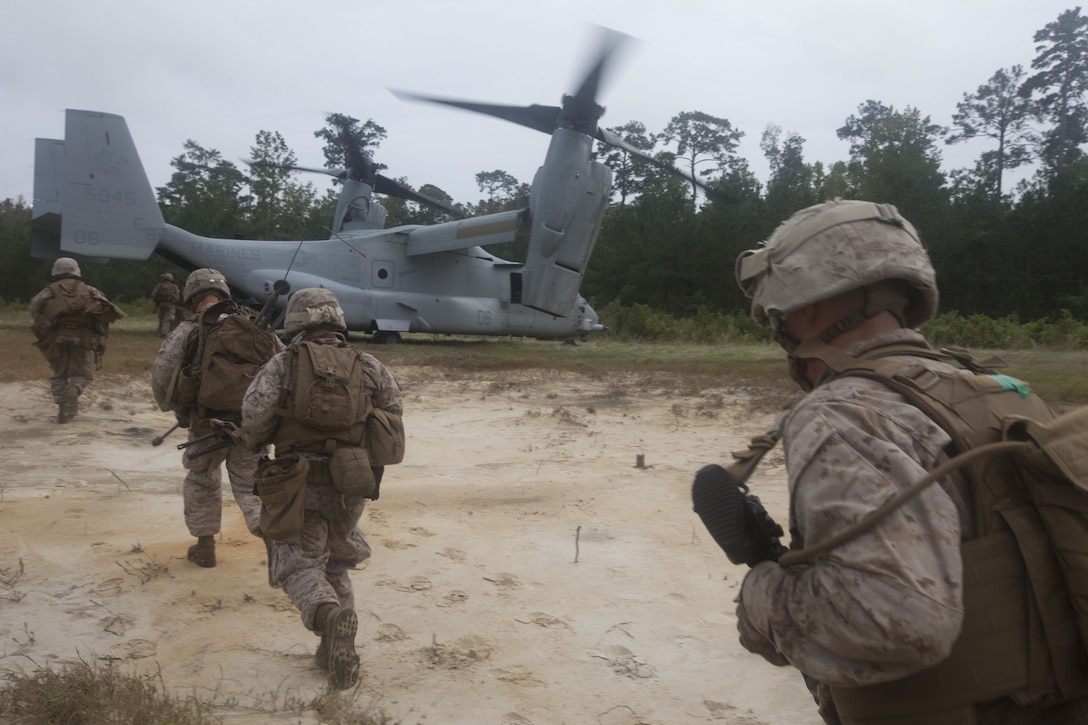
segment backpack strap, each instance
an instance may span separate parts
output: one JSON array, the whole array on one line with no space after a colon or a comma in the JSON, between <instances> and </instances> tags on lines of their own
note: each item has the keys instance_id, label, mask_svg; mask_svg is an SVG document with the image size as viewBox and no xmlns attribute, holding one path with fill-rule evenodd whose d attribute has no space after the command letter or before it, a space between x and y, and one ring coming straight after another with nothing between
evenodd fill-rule
<instances>
[{"instance_id":1,"label":"backpack strap","mask_svg":"<svg viewBox=\"0 0 1088 725\"><path fill-rule=\"evenodd\" d=\"M789 552L780 559L780 565L787 566L805 562L869 530L938 480L987 456L1024 452L1034 445L1021 441L995 441L993 418L987 406L963 406L963 400L1010 388L991 376L979 374L965 377L940 375L916 361L884 359L904 356L940 360L970 358L965 351L957 355L916 344L892 344L875 348L856 358L818 339L811 338L801 343L795 354L800 358L819 360L838 377L844 375L864 377L880 382L901 395L949 434L953 449L949 459L920 480L901 490L877 509L829 539L803 549Z\"/></svg>"},{"instance_id":2,"label":"backpack strap","mask_svg":"<svg viewBox=\"0 0 1088 725\"><path fill-rule=\"evenodd\" d=\"M990 374L993 370L975 362L965 350L945 348L939 351L924 345L912 344L892 344L875 348L855 357L835 347L816 339L808 339L801 344L795 354L801 358L819 360L838 376L849 375L864 377L878 381L900 394L948 433L952 439L954 452L962 452L994 440L998 429L988 406L965 406L963 401L1005 390L1015 390L1025 397L1031 393L1023 384L1010 378ZM976 374L968 376L942 375L917 361L885 358L910 357L960 363Z\"/></svg>"},{"instance_id":3,"label":"backpack strap","mask_svg":"<svg viewBox=\"0 0 1088 725\"><path fill-rule=\"evenodd\" d=\"M882 520L915 497L931 484L983 457L1002 453L1027 452L1036 447L1034 443L1022 441L1000 441L977 447L958 455L939 465L921 479L898 492L881 506L847 528L819 543L797 550L789 551L779 559L779 564L784 567L804 563L870 530Z\"/></svg>"}]
</instances>

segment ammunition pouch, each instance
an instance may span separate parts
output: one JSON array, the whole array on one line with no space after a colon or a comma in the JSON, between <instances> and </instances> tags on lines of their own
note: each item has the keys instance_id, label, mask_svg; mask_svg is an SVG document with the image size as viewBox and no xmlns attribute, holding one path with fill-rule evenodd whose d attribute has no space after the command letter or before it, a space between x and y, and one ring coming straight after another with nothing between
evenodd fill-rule
<instances>
[{"instance_id":1,"label":"ammunition pouch","mask_svg":"<svg viewBox=\"0 0 1088 725\"><path fill-rule=\"evenodd\" d=\"M330 478L337 491L346 497L363 498L371 497L375 489L375 478L370 458L367 449L353 446L339 446L331 454L328 466Z\"/></svg>"},{"instance_id":2,"label":"ammunition pouch","mask_svg":"<svg viewBox=\"0 0 1088 725\"><path fill-rule=\"evenodd\" d=\"M59 367L62 362L60 354L56 344L56 335L55 331L51 331L43 337L32 344L41 352L52 370Z\"/></svg>"},{"instance_id":3,"label":"ammunition pouch","mask_svg":"<svg viewBox=\"0 0 1088 725\"><path fill-rule=\"evenodd\" d=\"M94 334L100 337L105 337L108 333L110 323L100 316L94 315L91 320L90 327Z\"/></svg>"},{"instance_id":4,"label":"ammunition pouch","mask_svg":"<svg viewBox=\"0 0 1088 725\"><path fill-rule=\"evenodd\" d=\"M52 323L46 315L40 313L35 315L32 325L32 330L37 341L41 342L48 338L56 337L53 333L54 328Z\"/></svg>"},{"instance_id":5,"label":"ammunition pouch","mask_svg":"<svg viewBox=\"0 0 1088 725\"><path fill-rule=\"evenodd\" d=\"M265 537L278 541L284 541L297 535L303 527L305 510L305 491L309 470L309 463L306 457L289 455L273 459L261 458L257 471L256 491L261 501L260 528Z\"/></svg>"},{"instance_id":6,"label":"ammunition pouch","mask_svg":"<svg viewBox=\"0 0 1088 725\"><path fill-rule=\"evenodd\" d=\"M172 393L170 399L171 407L176 410L192 406L196 403L201 380L187 367L183 366L177 370L174 380Z\"/></svg>"}]
</instances>

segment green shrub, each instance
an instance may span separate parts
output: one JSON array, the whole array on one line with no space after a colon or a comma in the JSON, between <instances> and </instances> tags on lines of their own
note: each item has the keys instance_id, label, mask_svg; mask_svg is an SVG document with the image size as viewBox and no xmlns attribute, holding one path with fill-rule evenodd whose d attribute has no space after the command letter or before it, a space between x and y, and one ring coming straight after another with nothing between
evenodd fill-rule
<instances>
[{"instance_id":1,"label":"green shrub","mask_svg":"<svg viewBox=\"0 0 1088 725\"><path fill-rule=\"evenodd\" d=\"M692 315L677 317L638 303L628 306L613 300L599 311L601 322L608 327L608 337L618 341L649 342L682 342L702 344L719 344L729 342L765 342L771 339L770 330L756 324L747 313L737 310L725 312L701 304ZM978 314L963 317L955 310L938 316L922 327L922 332L937 347L953 345L976 349L1027 349L1044 346L1078 349L1088 348L1088 324L1077 320L1069 310L1063 310L1057 320L1040 320L1024 323L1014 314L997 319Z\"/></svg>"},{"instance_id":2,"label":"green shrub","mask_svg":"<svg viewBox=\"0 0 1088 725\"><path fill-rule=\"evenodd\" d=\"M996 319L976 314L964 318L954 311L939 315L922 327L922 331L935 346L957 345L972 348L997 349L1026 349L1041 346L1076 348L1088 348L1088 325L1075 319L1068 310L1063 310L1057 320L1038 320L1022 324L1015 314Z\"/></svg>"}]
</instances>

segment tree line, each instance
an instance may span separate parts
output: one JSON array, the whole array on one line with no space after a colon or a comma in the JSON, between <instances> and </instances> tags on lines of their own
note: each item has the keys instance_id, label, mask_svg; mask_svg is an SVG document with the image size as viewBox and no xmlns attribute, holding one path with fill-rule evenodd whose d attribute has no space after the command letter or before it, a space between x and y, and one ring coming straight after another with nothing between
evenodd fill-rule
<instances>
[{"instance_id":1,"label":"tree line","mask_svg":"<svg viewBox=\"0 0 1088 725\"><path fill-rule=\"evenodd\" d=\"M805 138L771 123L763 130L759 145L771 173L763 184L736 150L745 134L728 120L698 111L679 112L661 131L652 132L637 120L607 129L635 147L707 185L712 192L705 196L698 186L614 147L600 147L597 158L614 172L613 196L581 291L597 307L642 305L674 316L694 316L707 309L725 312L747 309L747 303L732 281L735 256L768 236L778 223L800 208L834 197L892 202L919 228L937 270L944 312L1028 320L1088 316L1088 157L1088 20L1077 6L1033 34L1035 55L1028 68L1015 64L997 70L957 104L950 127L942 127L916 107L897 108L875 99L864 100L834 133L849 144L849 158L829 164L804 160ZM190 139L171 164L175 172L156 193L166 221L202 236L262 239L326 239L337 200L335 188L319 196L312 182L297 180L297 159L278 132L258 132L244 168ZM29 207L24 199L0 201L0 288L5 301L25 301L47 281L47 265L29 258ZM468 217L524 206L530 187L499 168L476 174L480 200L457 202L435 185L423 184L416 191L447 203ZM376 122L333 113L313 135L325 141L324 155L331 176L347 164L344 135L373 158L388 132ZM148 272L181 271L156 257L152 263L115 262L86 270L86 276L117 299L145 297L154 281ZM450 218L445 212L393 197L381 197L390 225L436 223ZM987 143L971 168L942 171L941 147L973 140ZM516 262L525 251L513 243L488 251ZM1010 173L1023 167L1034 173L1010 185Z\"/></svg>"}]
</instances>

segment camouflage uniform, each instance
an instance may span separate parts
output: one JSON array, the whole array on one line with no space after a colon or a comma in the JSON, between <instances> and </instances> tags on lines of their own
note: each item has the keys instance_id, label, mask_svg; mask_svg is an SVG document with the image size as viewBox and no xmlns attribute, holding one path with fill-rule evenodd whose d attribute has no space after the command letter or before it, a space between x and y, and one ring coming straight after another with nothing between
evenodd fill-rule
<instances>
[{"instance_id":1,"label":"camouflage uniform","mask_svg":"<svg viewBox=\"0 0 1088 725\"><path fill-rule=\"evenodd\" d=\"M898 679L945 659L959 633L963 618L960 540L973 537L973 513L963 479L957 472L928 489L868 532L836 548L833 556L820 558L810 566L781 567L770 561L755 566L744 580L740 600L747 616L740 623L742 641L769 640L787 660L808 675L826 683L853 686ZM815 544L837 533L946 460L950 436L919 409L878 381L847 376L822 385L796 405L784 421L783 434L790 493L790 528L794 533L793 547ZM923 342L921 335L908 329L885 333L845 350L855 355L887 342ZM926 367L950 366L926 359Z\"/></svg>"},{"instance_id":2,"label":"camouflage uniform","mask_svg":"<svg viewBox=\"0 0 1088 725\"><path fill-rule=\"evenodd\" d=\"M103 293L93 286L87 285L80 279L80 270L75 261L68 258L60 258L54 266L54 281L34 296L29 303L29 313L35 321L35 331L39 338L35 346L39 348L49 364L52 373L49 379L52 398L61 409L58 420L63 423L75 415L77 407L76 401L94 378L96 355L104 350L105 325L110 321L124 317L124 313L111 303ZM100 304L102 309L108 311L105 323L96 330L91 313L85 312L80 314L64 315L55 320L46 321L44 311L59 292L61 287L70 293L82 294L81 286L89 299Z\"/></svg>"},{"instance_id":3,"label":"camouflage uniform","mask_svg":"<svg viewBox=\"0 0 1088 725\"><path fill-rule=\"evenodd\" d=\"M225 462L233 495L242 512L249 531L259 536L260 501L255 494L255 474L257 462L263 451L254 453L237 446L231 446L191 460L183 455L183 464L187 470L183 485L184 515L189 532L196 537L218 534L221 529L222 499L221 466ZM154 395L161 408L165 410L175 369L192 362L186 359L186 351L195 347L193 340L197 333L198 322L186 319L164 340L152 365L151 378ZM192 440L212 432L210 419L201 417L195 411L178 413L179 421L188 426L188 439Z\"/></svg>"},{"instance_id":4,"label":"camouflage uniform","mask_svg":"<svg viewBox=\"0 0 1088 725\"><path fill-rule=\"evenodd\" d=\"M353 644L358 621L354 609L354 593L349 571L371 556L370 548L358 524L365 507L366 498L341 495L331 483L316 483L311 477L304 490L304 516L300 533L288 539L269 543L269 581L281 586L298 610L304 627L322 636L317 655L318 666L329 670L334 686L342 690L356 683L359 659ZM243 401L242 412L247 442L254 445L275 441L281 418L274 413L286 400L292 350L285 351L276 355L259 370ZM300 290L293 295L287 309L286 330L298 343L303 340L329 346L343 343L337 330L344 330L342 313L333 295L325 290ZM402 394L392 374L372 355L362 354L362 390L376 408L401 416L403 410ZM300 451L310 461L327 462L329 457ZM373 470L379 482L383 470ZM282 410L281 415L290 415L290 410Z\"/></svg>"},{"instance_id":5,"label":"camouflage uniform","mask_svg":"<svg viewBox=\"0 0 1088 725\"><path fill-rule=\"evenodd\" d=\"M305 524L297 539L274 543L272 555L272 577L279 582L300 612L303 624L313 631L314 612L321 603L334 603L350 608L354 607L353 589L347 571L371 556L371 550L357 524L364 510L366 499L345 499L330 485L308 485L305 492ZM247 392L242 408L243 422L246 427L278 406L287 371L288 355L281 352L263 366ZM401 392L391 373L372 355L364 355L366 386L375 407L400 415L404 412ZM272 440L277 423L276 416L271 416L263 423L252 427L252 440L266 442Z\"/></svg>"},{"instance_id":6,"label":"camouflage uniform","mask_svg":"<svg viewBox=\"0 0 1088 725\"><path fill-rule=\"evenodd\" d=\"M164 338L185 318L185 309L181 302L181 291L175 283L171 274L167 273L162 276L162 281L156 285L151 294L151 299L156 305L156 311L158 319L158 329L160 337Z\"/></svg>"},{"instance_id":7,"label":"camouflage uniform","mask_svg":"<svg viewBox=\"0 0 1088 725\"><path fill-rule=\"evenodd\" d=\"M939 480L864 532L803 563L787 566L763 560L747 573L738 598L737 621L741 645L777 665L793 664L804 673L827 723L962 723L969 725L1088 722L1086 703L1075 695L1056 705L1024 704L1055 701L1053 683L1035 683L1029 692L971 662L949 658L970 617L1000 622L1000 612L965 610L964 543L976 539L979 523L972 489L957 471ZM738 257L737 280L752 300L752 317L773 329L775 338L788 353L791 376L809 393L782 419L781 432L789 476L791 548L812 547L858 522L947 460L952 438L922 410L878 380L829 372L817 358L805 357L805 342L827 343L854 357L890 344L928 348L917 328L934 316L938 301L935 274L917 231L892 206L860 201L837 201L802 209L781 225L763 245ZM969 374L946 363L904 353L911 365L956 375ZM933 672L940 685L923 692L913 689L913 674ZM889 705L889 692L901 703L908 694L913 712L906 716ZM1006 626L1009 647L1016 647L1018 635ZM974 699L982 691L1005 695Z\"/></svg>"}]
</instances>

